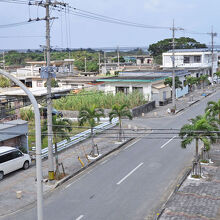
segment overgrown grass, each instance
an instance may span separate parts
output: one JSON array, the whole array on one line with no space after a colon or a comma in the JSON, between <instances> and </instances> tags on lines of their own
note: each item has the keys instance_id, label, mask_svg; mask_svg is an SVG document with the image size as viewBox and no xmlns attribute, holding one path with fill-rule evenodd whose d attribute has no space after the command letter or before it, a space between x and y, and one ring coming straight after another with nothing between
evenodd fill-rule
<instances>
[{"instance_id":1,"label":"overgrown grass","mask_svg":"<svg viewBox=\"0 0 220 220\"><path fill-rule=\"evenodd\" d=\"M29 126L28 131L29 129L28 141L29 149L36 146L35 139L35 125L33 121L29 123ZM88 129L89 129L88 126L90 125L86 124L85 123L84 127L80 127L78 126L78 122L72 122L71 127L72 125L72 130L69 134L70 137L75 135ZM42 135L41 139L42 143L42 149L47 147L48 145L48 140L47 135ZM58 142L62 141L64 139L60 137L59 139L58 137ZM44 121L41 121L41 125L43 122Z\"/></svg>"},{"instance_id":2,"label":"overgrown grass","mask_svg":"<svg viewBox=\"0 0 220 220\"><path fill-rule=\"evenodd\" d=\"M117 93L116 95L110 94L106 94L101 92L95 91L87 92L89 91L83 91L79 93L74 95L72 93L68 96L62 98L58 100L54 100L53 103L54 108L58 109L59 110L70 110L75 111L79 110L84 107L90 107L95 104L98 108L111 109L114 104L120 104L118 105L126 104L129 108L133 108L140 105L146 104L147 102L144 98L144 96L138 92L135 92L131 94L126 95L123 93Z\"/></svg>"}]
</instances>

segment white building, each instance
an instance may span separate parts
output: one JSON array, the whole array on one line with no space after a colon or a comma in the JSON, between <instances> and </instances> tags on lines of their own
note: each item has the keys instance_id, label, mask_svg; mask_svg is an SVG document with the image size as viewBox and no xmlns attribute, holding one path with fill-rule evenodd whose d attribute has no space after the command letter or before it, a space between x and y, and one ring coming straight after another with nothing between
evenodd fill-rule
<instances>
[{"instance_id":1,"label":"white building","mask_svg":"<svg viewBox=\"0 0 220 220\"><path fill-rule=\"evenodd\" d=\"M99 90L103 91L106 93L111 93L115 94L119 92L121 92L127 94L137 91L141 93L147 101L156 101L156 105L157 104L161 101L165 101L167 99L171 98L171 92L169 87L164 85L164 79L168 77L166 76L152 76L145 74L137 76L135 76L135 73L129 73L129 75L122 75L118 77L114 77L98 79L95 81L104 83L99 85Z\"/></svg>"},{"instance_id":2,"label":"white building","mask_svg":"<svg viewBox=\"0 0 220 220\"><path fill-rule=\"evenodd\" d=\"M21 67L23 68L18 68L16 72L12 73L13 75L21 81L28 87L33 88L44 87L44 85L46 81L46 79L42 79L40 75L40 71L41 67L47 66L45 61L27 61L29 62L25 62L30 66ZM69 76L68 75L68 73L72 73L73 69L73 67L74 59L67 59L63 60L59 60L51 61L51 66L56 67L57 67L58 71L57 74L57 78L60 74L64 74L60 76L63 77Z\"/></svg>"},{"instance_id":3,"label":"white building","mask_svg":"<svg viewBox=\"0 0 220 220\"><path fill-rule=\"evenodd\" d=\"M174 57L175 63L175 67L179 69L195 69L193 70L199 69L201 73L196 75L197 77L201 74L206 74L211 75L212 61L212 53L209 49L205 48L203 49L178 49L174 50L175 53ZM172 50L169 51L164 53L163 54L163 66L161 66L165 69L168 68L172 68L172 56L173 58ZM217 70L218 66L218 55L216 51L214 51L213 60L213 70L214 74ZM201 71L202 68L202 73Z\"/></svg>"}]
</instances>

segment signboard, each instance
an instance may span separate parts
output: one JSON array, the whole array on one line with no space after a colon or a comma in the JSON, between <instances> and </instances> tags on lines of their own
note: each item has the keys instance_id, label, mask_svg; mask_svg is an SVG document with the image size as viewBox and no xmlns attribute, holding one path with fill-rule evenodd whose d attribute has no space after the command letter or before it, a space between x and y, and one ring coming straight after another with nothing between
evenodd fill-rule
<instances>
[{"instance_id":1,"label":"signboard","mask_svg":"<svg viewBox=\"0 0 220 220\"><path fill-rule=\"evenodd\" d=\"M54 78L56 77L56 73L58 70L58 68L56 67L50 66L46 66L48 67L41 67L40 72L41 78L43 79L47 79L49 75L49 73L51 73L51 77Z\"/></svg>"}]
</instances>

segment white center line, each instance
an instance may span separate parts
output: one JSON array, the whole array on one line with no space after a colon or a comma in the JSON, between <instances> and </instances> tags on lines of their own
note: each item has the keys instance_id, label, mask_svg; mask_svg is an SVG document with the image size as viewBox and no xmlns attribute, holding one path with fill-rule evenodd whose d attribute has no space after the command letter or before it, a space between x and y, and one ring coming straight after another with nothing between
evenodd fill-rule
<instances>
[{"instance_id":1,"label":"white center line","mask_svg":"<svg viewBox=\"0 0 220 220\"><path fill-rule=\"evenodd\" d=\"M144 164L143 162L141 163L135 168L130 172L123 178L116 184L118 185L120 184L126 179L134 172L140 167Z\"/></svg>"},{"instance_id":2,"label":"white center line","mask_svg":"<svg viewBox=\"0 0 220 220\"><path fill-rule=\"evenodd\" d=\"M75 219L77 220L81 220L84 216L85 215L81 215L77 218Z\"/></svg>"},{"instance_id":3,"label":"white center line","mask_svg":"<svg viewBox=\"0 0 220 220\"><path fill-rule=\"evenodd\" d=\"M164 144L161 146L161 149L164 147L173 140L176 136L174 136Z\"/></svg>"}]
</instances>

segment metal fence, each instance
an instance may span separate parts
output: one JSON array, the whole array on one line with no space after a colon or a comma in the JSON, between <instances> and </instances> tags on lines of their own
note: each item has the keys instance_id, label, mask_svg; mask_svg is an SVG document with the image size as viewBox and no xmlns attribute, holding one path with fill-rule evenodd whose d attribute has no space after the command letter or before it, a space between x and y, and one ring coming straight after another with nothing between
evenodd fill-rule
<instances>
[{"instance_id":1,"label":"metal fence","mask_svg":"<svg viewBox=\"0 0 220 220\"><path fill-rule=\"evenodd\" d=\"M91 129L86 130L74 136L70 137L70 140L64 140L58 143L57 142L58 152L59 152L72 146L73 145L78 143L90 137L91 135ZM94 134L96 134L101 133L101 132L113 127L118 123L118 118L114 118L112 121L112 123L108 122L105 122L95 127L94 128ZM42 148L42 158L47 158L48 156L48 148L44 148L43 150ZM55 145L53 145L53 151L55 154Z\"/></svg>"}]
</instances>

